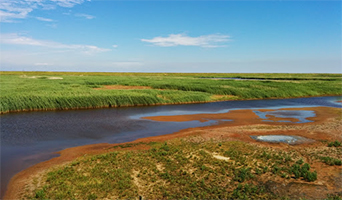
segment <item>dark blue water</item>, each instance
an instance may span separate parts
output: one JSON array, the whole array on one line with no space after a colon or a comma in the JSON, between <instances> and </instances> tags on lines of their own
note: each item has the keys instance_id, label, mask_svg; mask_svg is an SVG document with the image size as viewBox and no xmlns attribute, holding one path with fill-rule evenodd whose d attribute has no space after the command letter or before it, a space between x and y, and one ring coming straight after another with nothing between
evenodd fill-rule
<instances>
[{"instance_id":1,"label":"dark blue water","mask_svg":"<svg viewBox=\"0 0 342 200\"><path fill-rule=\"evenodd\" d=\"M195 114L202 113L224 113L230 110L245 109L270 109L308 107L320 106L335 107L342 107L342 104L335 101L342 99L342 97L315 97L311 98L304 98L269 100L231 101L200 104L192 104L160 106L117 108L86 110L55 111L13 113L0 115L1 131L1 196L3 195L8 182L13 175L30 166L56 156L53 152L59 151L66 148L88 144L101 143L121 143L135 140L139 138L154 136L172 133L184 129L194 127L206 126L218 123L217 121L210 121L202 123L198 121L182 122L158 122L139 118L146 116L173 115Z\"/></svg>"}]
</instances>

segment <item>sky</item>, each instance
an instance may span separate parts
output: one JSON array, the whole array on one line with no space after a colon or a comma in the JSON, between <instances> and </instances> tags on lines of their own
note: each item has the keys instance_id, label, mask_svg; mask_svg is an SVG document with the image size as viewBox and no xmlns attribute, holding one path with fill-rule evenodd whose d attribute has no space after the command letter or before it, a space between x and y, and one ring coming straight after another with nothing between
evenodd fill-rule
<instances>
[{"instance_id":1,"label":"sky","mask_svg":"<svg viewBox=\"0 0 342 200\"><path fill-rule=\"evenodd\" d=\"M341 29L342 25L341 12L342 2L338 0L295 1L291 0L246 1L218 0L204 1L157 0L151 1L137 0L0 0L0 71L63 71L104 72L199 72L240 73L342 73L341 60Z\"/></svg>"}]
</instances>

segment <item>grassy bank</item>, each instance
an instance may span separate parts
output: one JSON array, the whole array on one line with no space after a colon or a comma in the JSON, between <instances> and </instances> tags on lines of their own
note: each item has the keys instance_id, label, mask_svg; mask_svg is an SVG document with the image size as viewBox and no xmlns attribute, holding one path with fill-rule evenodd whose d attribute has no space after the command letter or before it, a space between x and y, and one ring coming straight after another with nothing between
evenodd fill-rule
<instances>
[{"instance_id":1,"label":"grassy bank","mask_svg":"<svg viewBox=\"0 0 342 200\"><path fill-rule=\"evenodd\" d=\"M312 167L314 163L321 165L325 165L319 158L319 152L314 154L308 150L302 151L287 151L258 146L242 142L232 141L220 142L216 141L198 142L190 138L176 139L166 142L158 142L127 144L114 147L110 153L93 156L84 156L66 165L53 169L34 182L33 190L26 191L26 198L35 199L125 199L142 197L148 199L189 199L285 199L273 193L271 188L284 183L295 182L307 185L312 183L314 187L319 181L320 174ZM339 156L342 150L339 146L324 150L324 155ZM131 149L139 146L146 146L150 149L137 151Z\"/></svg>"},{"instance_id":2,"label":"grassy bank","mask_svg":"<svg viewBox=\"0 0 342 200\"><path fill-rule=\"evenodd\" d=\"M162 73L92 73L70 72L0 72L0 112L4 113L13 111L67 109L88 108L167 104L201 102L224 100L278 98L329 95L342 95L342 78L341 74L182 74L172 73L168 74ZM148 89L100 89L107 85L138 86L148 86ZM212 77L219 78L247 78L256 80L207 79Z\"/></svg>"}]
</instances>

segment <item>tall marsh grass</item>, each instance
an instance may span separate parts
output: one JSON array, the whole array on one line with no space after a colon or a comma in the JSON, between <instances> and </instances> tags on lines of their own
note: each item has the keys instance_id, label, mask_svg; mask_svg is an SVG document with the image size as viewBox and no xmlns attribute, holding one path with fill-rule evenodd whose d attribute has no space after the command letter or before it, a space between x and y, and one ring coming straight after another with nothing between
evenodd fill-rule
<instances>
[{"instance_id":1,"label":"tall marsh grass","mask_svg":"<svg viewBox=\"0 0 342 200\"><path fill-rule=\"evenodd\" d=\"M0 72L0 113L15 111L34 110L67 109L109 107L166 104L200 102L207 102L215 99L212 96L217 95L228 96L232 99L247 99L280 98L308 96L331 95L342 95L342 76L338 74L174 74L140 73L111 73L51 72ZM106 85L143 86L149 86L149 89L111 90L95 90L95 88L100 88ZM200 77L226 77L255 78L265 78L265 80L224 80L204 79Z\"/></svg>"}]
</instances>

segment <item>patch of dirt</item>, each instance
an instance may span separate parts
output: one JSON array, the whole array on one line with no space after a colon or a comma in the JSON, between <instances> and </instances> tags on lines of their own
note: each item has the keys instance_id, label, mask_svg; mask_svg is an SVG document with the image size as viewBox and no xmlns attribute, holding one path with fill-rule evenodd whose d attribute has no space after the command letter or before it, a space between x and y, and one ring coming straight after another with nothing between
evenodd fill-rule
<instances>
[{"instance_id":1,"label":"patch of dirt","mask_svg":"<svg viewBox=\"0 0 342 200\"><path fill-rule=\"evenodd\" d=\"M156 166L159 171L164 171L164 166L158 163L157 162Z\"/></svg>"},{"instance_id":2,"label":"patch of dirt","mask_svg":"<svg viewBox=\"0 0 342 200\"><path fill-rule=\"evenodd\" d=\"M133 170L133 175L132 173L133 177L133 181L135 185L136 185L138 189L138 190L139 195L142 191L143 186L142 185L140 182L139 178L138 177L139 171Z\"/></svg>"},{"instance_id":3,"label":"patch of dirt","mask_svg":"<svg viewBox=\"0 0 342 200\"><path fill-rule=\"evenodd\" d=\"M142 138L130 143L134 144L141 143L141 145L132 145L124 150L137 150L150 148L144 144L151 142L162 142L176 138L183 138L187 140L195 142L216 141L232 141L237 140L246 142L254 145L287 151L308 152L316 152L328 150L327 144L321 141L333 141L342 139L342 121L340 118L342 109L325 107L316 107L312 108L302 108L284 109L287 110L311 110L315 112L316 116L307 119L314 121L309 123L298 124L287 122L264 122L251 110L233 110L226 113L171 116L145 117L148 119L159 121L186 121L197 120L201 121L218 120L218 124L211 126L185 129L176 133L146 138ZM320 163L312 163L312 168L318 172L318 180L312 183L307 183L303 181L297 181L271 177L265 177L261 181L273 192L280 195L286 195L292 198L299 198L304 197L308 199L326 198L326 194L342 192L342 166L330 166ZM10 182L7 190L4 199L21 199L22 192L31 184L33 179L39 180L39 175L47 169L70 162L81 156L88 155L99 154L113 151L113 147L124 144L111 144L103 143L69 148L59 152L60 156L38 164L20 172L13 177ZM270 143L257 141L252 139L250 135L293 135L300 136L315 140L316 142L297 145L291 145L280 143ZM228 158L218 155L212 155L219 159L226 159ZM223 121L231 118L234 121ZM140 184L137 178L137 187Z\"/></svg>"},{"instance_id":4,"label":"patch of dirt","mask_svg":"<svg viewBox=\"0 0 342 200\"><path fill-rule=\"evenodd\" d=\"M221 156L217 154L213 154L213 157L220 160L228 161L230 158L228 157Z\"/></svg>"},{"instance_id":5,"label":"patch of dirt","mask_svg":"<svg viewBox=\"0 0 342 200\"><path fill-rule=\"evenodd\" d=\"M60 77L48 77L48 79L55 80L62 80L64 78Z\"/></svg>"},{"instance_id":6,"label":"patch of dirt","mask_svg":"<svg viewBox=\"0 0 342 200\"><path fill-rule=\"evenodd\" d=\"M96 90L129 90L140 89L138 90L145 89L153 89L152 87L146 86L132 86L116 85L106 85L100 88L93 88Z\"/></svg>"},{"instance_id":7,"label":"patch of dirt","mask_svg":"<svg viewBox=\"0 0 342 200\"><path fill-rule=\"evenodd\" d=\"M277 195L285 196L291 199L296 199L305 197L305 199L322 199L326 198L326 194L328 190L326 186L324 185L313 184L309 183L305 183L291 182L287 184L273 181L267 181L265 184L266 189Z\"/></svg>"}]
</instances>

